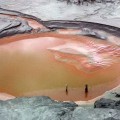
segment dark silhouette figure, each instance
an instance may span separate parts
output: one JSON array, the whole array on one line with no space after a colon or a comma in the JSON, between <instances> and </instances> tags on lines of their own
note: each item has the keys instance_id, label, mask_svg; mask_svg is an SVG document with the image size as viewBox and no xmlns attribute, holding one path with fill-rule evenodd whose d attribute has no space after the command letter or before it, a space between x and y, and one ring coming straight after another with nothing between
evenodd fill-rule
<instances>
[{"instance_id":1,"label":"dark silhouette figure","mask_svg":"<svg viewBox=\"0 0 120 120\"><path fill-rule=\"evenodd\" d=\"M82 4L81 3L81 0L78 0L78 5Z\"/></svg>"},{"instance_id":2,"label":"dark silhouette figure","mask_svg":"<svg viewBox=\"0 0 120 120\"><path fill-rule=\"evenodd\" d=\"M65 92L66 90L66 95L68 95L68 84L66 84L66 89Z\"/></svg>"},{"instance_id":3,"label":"dark silhouette figure","mask_svg":"<svg viewBox=\"0 0 120 120\"><path fill-rule=\"evenodd\" d=\"M85 88L85 97L89 96L88 95L89 90L88 89L88 85L86 83Z\"/></svg>"},{"instance_id":4,"label":"dark silhouette figure","mask_svg":"<svg viewBox=\"0 0 120 120\"><path fill-rule=\"evenodd\" d=\"M85 88L85 93L86 93L90 92L88 90L88 85L86 83Z\"/></svg>"}]
</instances>

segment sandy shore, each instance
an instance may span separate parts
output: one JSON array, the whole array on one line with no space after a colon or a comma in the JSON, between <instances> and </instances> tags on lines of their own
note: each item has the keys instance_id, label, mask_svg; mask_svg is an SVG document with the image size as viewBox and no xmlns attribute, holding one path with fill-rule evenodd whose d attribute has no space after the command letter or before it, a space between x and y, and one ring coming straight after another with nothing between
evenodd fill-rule
<instances>
[{"instance_id":1,"label":"sandy shore","mask_svg":"<svg viewBox=\"0 0 120 120\"><path fill-rule=\"evenodd\" d=\"M5 93L4 93L0 93L0 100L5 100L14 99L16 97L9 94Z\"/></svg>"}]
</instances>

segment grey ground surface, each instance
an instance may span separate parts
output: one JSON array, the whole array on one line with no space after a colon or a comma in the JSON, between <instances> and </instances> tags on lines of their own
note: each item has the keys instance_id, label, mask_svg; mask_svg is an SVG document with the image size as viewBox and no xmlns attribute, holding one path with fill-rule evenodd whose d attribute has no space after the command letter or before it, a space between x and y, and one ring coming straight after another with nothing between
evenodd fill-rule
<instances>
[{"instance_id":1,"label":"grey ground surface","mask_svg":"<svg viewBox=\"0 0 120 120\"><path fill-rule=\"evenodd\" d=\"M86 2L84 5L78 6L77 6L74 4L67 5L67 3L65 2L61 2L57 0L19 0L10 0L12 1L6 0L0 0L0 7L11 10L15 10L18 11L35 16L43 20L79 20L96 22L105 24L112 25L118 27L118 26L120 27L120 7L120 0L111 0L114 2L112 3L101 3L95 2L97 3L91 4L89 3L87 6Z\"/></svg>"},{"instance_id":2,"label":"grey ground surface","mask_svg":"<svg viewBox=\"0 0 120 120\"><path fill-rule=\"evenodd\" d=\"M116 109L100 108L86 107L82 107L72 102L57 102L53 100L52 100L48 97L42 96L44 97L34 97L28 98L30 97L24 98L17 98L12 100L4 101L0 101L0 120L108 120L106 119L115 120L120 120L120 111Z\"/></svg>"}]
</instances>

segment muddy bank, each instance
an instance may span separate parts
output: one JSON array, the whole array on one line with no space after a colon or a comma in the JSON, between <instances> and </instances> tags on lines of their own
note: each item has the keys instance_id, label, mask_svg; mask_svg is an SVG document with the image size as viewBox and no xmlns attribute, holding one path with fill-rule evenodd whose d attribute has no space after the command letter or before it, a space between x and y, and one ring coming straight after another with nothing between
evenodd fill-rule
<instances>
[{"instance_id":1,"label":"muddy bank","mask_svg":"<svg viewBox=\"0 0 120 120\"><path fill-rule=\"evenodd\" d=\"M119 0L112 0L113 2L114 3L107 3L105 4L104 2L102 3L88 4L88 6L85 4L80 6L74 5L67 5L67 3L65 2L60 2L64 0L57 1L59 0L35 0L33 3L33 0L27 0L24 2L23 0L11 1L9 3L9 0L0 0L1 6L2 8L11 10L15 10L21 12L25 14L29 14L37 17L43 20L75 20L92 21L92 22L94 21L110 25L115 25L116 27L119 26L120 28L120 25L119 21L120 15L119 10L120 12L119 4L120 6ZM107 1L111 1L111 0L107 0ZM98 1L100 0L96 0Z\"/></svg>"},{"instance_id":2,"label":"muddy bank","mask_svg":"<svg viewBox=\"0 0 120 120\"><path fill-rule=\"evenodd\" d=\"M94 37L101 39L107 39L108 34L109 34L119 37L120 35L120 28L118 27L116 27L108 25L97 23L92 22L78 21L60 20L50 21L52 20L48 21L44 21L39 18L38 18L34 16L22 13L17 11L4 9L2 8L0 8L0 14L3 15L8 15L8 17L13 16L14 16L18 18L26 18L25 20L27 21L28 18L28 22L32 20L37 22L43 26L45 27L43 28L47 28L52 31L54 30L61 29L79 29L82 31L78 34L89 36ZM27 22L26 23L27 25Z\"/></svg>"},{"instance_id":3,"label":"muddy bank","mask_svg":"<svg viewBox=\"0 0 120 120\"><path fill-rule=\"evenodd\" d=\"M120 35L120 28L115 27L111 26L98 23L87 22L83 21L65 21L63 20L59 21L61 20L58 20L54 21L42 21L43 24L50 29L68 29L66 28L73 29L80 29L86 33L82 33L89 36L97 37L101 39L102 37L105 38L108 36L104 34L106 33L101 33L101 31L104 31L105 32L119 37Z\"/></svg>"},{"instance_id":4,"label":"muddy bank","mask_svg":"<svg viewBox=\"0 0 120 120\"><path fill-rule=\"evenodd\" d=\"M32 15L26 14L18 11L5 9L0 7L0 14L7 15L16 16L30 19L40 22L41 20L41 19L36 17Z\"/></svg>"},{"instance_id":5,"label":"muddy bank","mask_svg":"<svg viewBox=\"0 0 120 120\"><path fill-rule=\"evenodd\" d=\"M0 17L0 25L1 23L0 30L0 38L13 35L17 34L28 33L32 31L32 27L29 26L26 21L21 20L17 19L12 19L9 17Z\"/></svg>"}]
</instances>

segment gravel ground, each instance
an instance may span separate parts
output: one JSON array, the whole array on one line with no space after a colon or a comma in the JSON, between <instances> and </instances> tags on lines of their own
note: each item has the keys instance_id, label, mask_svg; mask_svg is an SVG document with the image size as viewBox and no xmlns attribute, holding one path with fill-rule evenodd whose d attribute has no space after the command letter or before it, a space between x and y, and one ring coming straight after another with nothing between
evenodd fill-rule
<instances>
[{"instance_id":1,"label":"gravel ground","mask_svg":"<svg viewBox=\"0 0 120 120\"><path fill-rule=\"evenodd\" d=\"M7 9L19 11L24 13L33 15L42 19L43 20L79 20L96 22L106 24L115 26L120 27L120 0L113 0L113 3L98 3L90 4L89 2L88 6L86 3L82 5L78 6L74 4L67 5L67 3L63 1L51 0L13 0L12 1L6 0L0 0L0 7Z\"/></svg>"}]
</instances>

